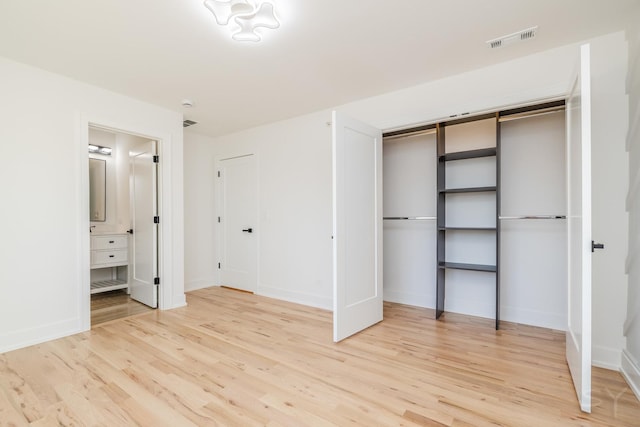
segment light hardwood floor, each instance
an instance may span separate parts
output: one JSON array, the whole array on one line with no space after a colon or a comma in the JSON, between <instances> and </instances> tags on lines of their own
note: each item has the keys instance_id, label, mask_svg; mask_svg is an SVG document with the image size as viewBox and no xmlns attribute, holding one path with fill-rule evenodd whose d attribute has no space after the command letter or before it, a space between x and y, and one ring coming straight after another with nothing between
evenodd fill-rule
<instances>
[{"instance_id":1,"label":"light hardwood floor","mask_svg":"<svg viewBox=\"0 0 640 427\"><path fill-rule=\"evenodd\" d=\"M134 300L132 300L125 290L117 290L113 291L95 294L91 296L91 325L93 326L110 321L151 311L152 309Z\"/></svg>"},{"instance_id":2,"label":"light hardwood floor","mask_svg":"<svg viewBox=\"0 0 640 427\"><path fill-rule=\"evenodd\" d=\"M447 313L442 321L433 321L429 310L385 303L385 321L339 344L333 344L330 312L220 288L212 288L189 293L187 307L164 312L159 311L110 322L84 333L0 355L0 424L21 426L96 425L191 426L221 425L238 426L345 426L640 426L640 405L618 373L595 368L593 379L594 410L591 415L580 413L564 358L564 337L562 333L506 323L500 332L493 331L491 321Z\"/></svg>"}]
</instances>

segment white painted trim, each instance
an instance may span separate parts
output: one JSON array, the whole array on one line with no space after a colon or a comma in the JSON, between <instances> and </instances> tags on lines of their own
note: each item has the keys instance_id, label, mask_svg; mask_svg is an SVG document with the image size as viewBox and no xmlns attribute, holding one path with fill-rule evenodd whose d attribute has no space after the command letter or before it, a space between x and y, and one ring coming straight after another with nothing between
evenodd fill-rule
<instances>
[{"instance_id":1,"label":"white painted trim","mask_svg":"<svg viewBox=\"0 0 640 427\"><path fill-rule=\"evenodd\" d=\"M640 364L637 363L625 348L622 352L621 369L620 371L634 393L636 397L640 400Z\"/></svg>"},{"instance_id":2,"label":"white painted trim","mask_svg":"<svg viewBox=\"0 0 640 427\"><path fill-rule=\"evenodd\" d=\"M625 262L625 273L628 275L637 261L639 256L638 251L639 246L636 242L638 238L635 239L630 235L628 247L627 254Z\"/></svg>"},{"instance_id":3,"label":"white painted trim","mask_svg":"<svg viewBox=\"0 0 640 427\"><path fill-rule=\"evenodd\" d=\"M425 308L435 309L436 305L435 298L425 295L408 292L394 291L383 289L384 301Z\"/></svg>"},{"instance_id":4,"label":"white painted trim","mask_svg":"<svg viewBox=\"0 0 640 427\"><path fill-rule=\"evenodd\" d=\"M602 368L616 371L620 371L621 365L621 350L619 349L610 348L599 346L592 346L592 366L594 366Z\"/></svg>"},{"instance_id":5,"label":"white painted trim","mask_svg":"<svg viewBox=\"0 0 640 427\"><path fill-rule=\"evenodd\" d=\"M635 322L639 315L637 311L632 314L632 316L628 316L624 323L623 328L623 336L627 337L630 328Z\"/></svg>"},{"instance_id":6,"label":"white painted trim","mask_svg":"<svg viewBox=\"0 0 640 427\"><path fill-rule=\"evenodd\" d=\"M626 337L627 336L629 335L629 330L635 323L638 318L639 315L637 311L630 313L629 313L627 309L627 318L624 322L624 324L622 327L622 335Z\"/></svg>"},{"instance_id":7,"label":"white painted trim","mask_svg":"<svg viewBox=\"0 0 640 427\"><path fill-rule=\"evenodd\" d=\"M625 87L628 94L632 91L635 82L631 79L635 79L640 69L640 54L637 53L638 49L634 50L630 49L629 53L633 55L633 56L629 58L629 64L628 71L625 82ZM629 41L626 42L629 44Z\"/></svg>"},{"instance_id":8,"label":"white painted trim","mask_svg":"<svg viewBox=\"0 0 640 427\"><path fill-rule=\"evenodd\" d=\"M259 284L257 295L268 297L281 300L304 305L327 310L331 311L333 307L333 299L325 297L306 294L267 286Z\"/></svg>"},{"instance_id":9,"label":"white painted trim","mask_svg":"<svg viewBox=\"0 0 640 427\"><path fill-rule=\"evenodd\" d=\"M626 203L626 211L629 212L634 202L638 196L639 191L640 187L640 169L637 169L633 175L630 180L630 184L627 195L625 203Z\"/></svg>"},{"instance_id":10,"label":"white painted trim","mask_svg":"<svg viewBox=\"0 0 640 427\"><path fill-rule=\"evenodd\" d=\"M221 285L215 282L215 280L209 279L199 279L197 280L192 280L188 282L185 282L185 289L189 292L207 288L212 287L218 287Z\"/></svg>"},{"instance_id":11,"label":"white painted trim","mask_svg":"<svg viewBox=\"0 0 640 427\"><path fill-rule=\"evenodd\" d=\"M88 120L85 114L81 113L76 113L76 169L77 195L76 200L79 200L76 223L80 225L82 231L78 234L76 246L78 251L77 257L80 261L80 267L78 273L78 286L76 293L78 300L77 304L80 327L80 331L90 330L90 236L89 232L90 228L90 220L86 214L89 209L89 177L88 154L87 150L89 129Z\"/></svg>"},{"instance_id":12,"label":"white painted trim","mask_svg":"<svg viewBox=\"0 0 640 427\"><path fill-rule=\"evenodd\" d=\"M628 153L631 149L633 140L640 134L640 98L635 107L635 114L630 101L629 110L629 120L627 136L626 141L626 150Z\"/></svg>"},{"instance_id":13,"label":"white painted trim","mask_svg":"<svg viewBox=\"0 0 640 427\"><path fill-rule=\"evenodd\" d=\"M82 332L82 325L79 318L75 318L69 319L37 327L24 329L13 331L5 335L0 336L0 353L6 352L30 346ZM89 286L87 282L87 290Z\"/></svg>"},{"instance_id":14,"label":"white painted trim","mask_svg":"<svg viewBox=\"0 0 640 427\"><path fill-rule=\"evenodd\" d=\"M136 123L123 123L103 117L80 113L79 127L76 134L79 138L78 153L85 160L88 156L86 148L88 141L88 129L92 127L119 133L123 133L156 140L158 145L158 154L161 160L158 169L158 213L161 218L161 225L158 237L160 262L158 266L158 273L161 280L158 297L159 309L166 310L186 306L186 299L183 291L180 295L174 295L176 280L173 276L173 265L175 261L173 251L173 197L171 197L174 183L172 175L172 162L175 156L172 152L174 145L170 134L143 127ZM80 256L82 261L82 274L87 274L87 279L82 279L79 283L82 300L80 307L82 319L82 330L89 330L90 323L89 256L89 220L84 218L89 206L88 181L88 161L85 165L81 167L79 209L80 215L78 223L82 226L80 237L81 241L79 247L82 252Z\"/></svg>"}]
</instances>

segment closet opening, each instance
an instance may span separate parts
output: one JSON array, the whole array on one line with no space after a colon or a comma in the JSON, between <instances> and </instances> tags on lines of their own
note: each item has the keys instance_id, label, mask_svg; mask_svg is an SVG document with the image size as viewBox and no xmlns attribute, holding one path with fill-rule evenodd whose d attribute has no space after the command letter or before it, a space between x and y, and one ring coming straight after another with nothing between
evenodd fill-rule
<instances>
[{"instance_id":1,"label":"closet opening","mask_svg":"<svg viewBox=\"0 0 640 427\"><path fill-rule=\"evenodd\" d=\"M384 300L432 309L434 318L448 311L495 320L498 329L500 320L564 331L567 323L567 226L565 102L560 100L456 119L385 133L383 143L383 206Z\"/></svg>"}]
</instances>

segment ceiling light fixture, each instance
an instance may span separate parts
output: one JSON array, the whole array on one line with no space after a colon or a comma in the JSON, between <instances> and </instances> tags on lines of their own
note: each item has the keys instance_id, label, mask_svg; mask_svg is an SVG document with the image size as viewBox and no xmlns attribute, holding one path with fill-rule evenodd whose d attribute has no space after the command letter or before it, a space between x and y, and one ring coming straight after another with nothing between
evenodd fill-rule
<instances>
[{"instance_id":1,"label":"ceiling light fixture","mask_svg":"<svg viewBox=\"0 0 640 427\"><path fill-rule=\"evenodd\" d=\"M274 6L270 1L248 0L204 0L204 6L212 12L218 25L231 27L232 33L232 39L239 41L246 41L259 42L261 37L259 28L276 29L281 25L275 15Z\"/></svg>"}]
</instances>

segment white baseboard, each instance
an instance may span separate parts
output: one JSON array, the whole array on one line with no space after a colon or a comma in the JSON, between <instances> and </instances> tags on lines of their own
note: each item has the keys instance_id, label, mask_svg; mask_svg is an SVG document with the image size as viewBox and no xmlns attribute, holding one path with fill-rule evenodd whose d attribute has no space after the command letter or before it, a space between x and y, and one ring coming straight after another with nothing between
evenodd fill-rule
<instances>
[{"instance_id":1,"label":"white baseboard","mask_svg":"<svg viewBox=\"0 0 640 427\"><path fill-rule=\"evenodd\" d=\"M413 306L435 309L435 299L431 297L426 295L403 292L384 290L384 301L408 305Z\"/></svg>"},{"instance_id":2,"label":"white baseboard","mask_svg":"<svg viewBox=\"0 0 640 427\"><path fill-rule=\"evenodd\" d=\"M500 314L501 320L522 324L540 327L562 331L566 331L567 319L566 314L560 314L530 310L509 306L501 305Z\"/></svg>"},{"instance_id":3,"label":"white baseboard","mask_svg":"<svg viewBox=\"0 0 640 427\"><path fill-rule=\"evenodd\" d=\"M193 291L210 287L219 286L221 286L213 281L215 280L205 279L202 280L194 280L186 282L185 283L185 292Z\"/></svg>"},{"instance_id":4,"label":"white baseboard","mask_svg":"<svg viewBox=\"0 0 640 427\"><path fill-rule=\"evenodd\" d=\"M333 310L333 297L324 297L295 292L293 291L270 287L262 285L259 285L256 294L259 295L304 305L329 310Z\"/></svg>"},{"instance_id":5,"label":"white baseboard","mask_svg":"<svg viewBox=\"0 0 640 427\"><path fill-rule=\"evenodd\" d=\"M24 329L6 334L0 336L0 353L6 352L38 344L82 332L81 323L80 318L74 318L61 321L34 328Z\"/></svg>"},{"instance_id":6,"label":"white baseboard","mask_svg":"<svg viewBox=\"0 0 640 427\"><path fill-rule=\"evenodd\" d=\"M621 373L638 399L640 400L640 364L624 349L622 353Z\"/></svg>"},{"instance_id":7,"label":"white baseboard","mask_svg":"<svg viewBox=\"0 0 640 427\"><path fill-rule=\"evenodd\" d=\"M186 306L187 305L186 298L186 294L182 293L182 294L178 296L173 298L171 307L164 307L163 310L167 310L174 309Z\"/></svg>"},{"instance_id":8,"label":"white baseboard","mask_svg":"<svg viewBox=\"0 0 640 427\"><path fill-rule=\"evenodd\" d=\"M616 371L620 371L621 367L621 352L620 350L599 346L592 346L592 365L598 367L602 368Z\"/></svg>"}]
</instances>

